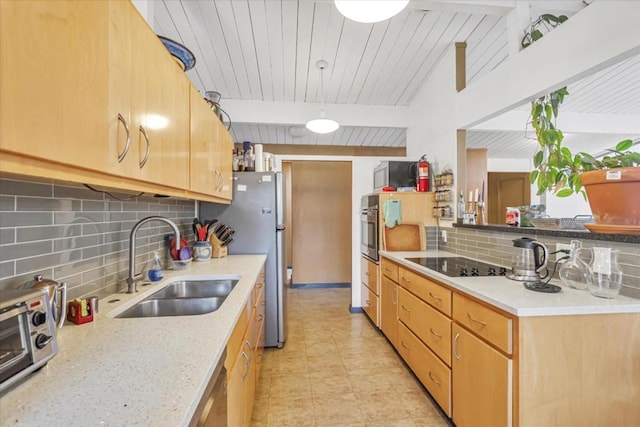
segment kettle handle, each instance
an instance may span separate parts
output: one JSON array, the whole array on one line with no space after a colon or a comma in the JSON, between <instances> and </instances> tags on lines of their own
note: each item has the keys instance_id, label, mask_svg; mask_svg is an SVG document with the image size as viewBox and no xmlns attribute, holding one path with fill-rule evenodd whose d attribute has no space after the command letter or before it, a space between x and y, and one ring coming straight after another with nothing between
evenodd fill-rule
<instances>
[{"instance_id":1,"label":"kettle handle","mask_svg":"<svg viewBox=\"0 0 640 427\"><path fill-rule=\"evenodd\" d=\"M66 318L67 306L67 282L63 282L58 284L56 290L56 300L59 296L60 300L60 310L58 314L57 307L57 300L52 308L55 315L60 315L57 319L57 327L60 328L62 327Z\"/></svg>"},{"instance_id":2,"label":"kettle handle","mask_svg":"<svg viewBox=\"0 0 640 427\"><path fill-rule=\"evenodd\" d=\"M536 272L540 272L544 268L546 268L548 260L548 250L546 246L542 243L538 241L534 241L535 245L533 249L534 253L534 260L535 264ZM540 248L542 249L542 253L540 255Z\"/></svg>"}]
</instances>

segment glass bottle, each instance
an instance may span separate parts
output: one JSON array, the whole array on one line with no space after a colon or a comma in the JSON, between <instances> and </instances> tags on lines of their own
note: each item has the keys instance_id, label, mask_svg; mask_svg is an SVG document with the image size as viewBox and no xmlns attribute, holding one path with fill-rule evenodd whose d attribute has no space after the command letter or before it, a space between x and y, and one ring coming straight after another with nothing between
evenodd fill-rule
<instances>
[{"instance_id":1,"label":"glass bottle","mask_svg":"<svg viewBox=\"0 0 640 427\"><path fill-rule=\"evenodd\" d=\"M590 271L588 277L588 286L592 295L604 298L615 298L619 294L622 284L622 273L618 264L619 250L608 248L604 248L592 247L593 259Z\"/></svg>"},{"instance_id":2,"label":"glass bottle","mask_svg":"<svg viewBox=\"0 0 640 427\"><path fill-rule=\"evenodd\" d=\"M588 288L588 274L589 268L587 264L580 258L579 253L582 247L582 242L579 240L571 240L570 247L569 259L564 262L560 268L559 273L560 278L563 285L576 289L585 290Z\"/></svg>"},{"instance_id":3,"label":"glass bottle","mask_svg":"<svg viewBox=\"0 0 640 427\"><path fill-rule=\"evenodd\" d=\"M461 190L459 199L457 212L457 216L460 221L461 222L463 218L463 215L465 211L465 204L464 197L462 192Z\"/></svg>"}]
</instances>

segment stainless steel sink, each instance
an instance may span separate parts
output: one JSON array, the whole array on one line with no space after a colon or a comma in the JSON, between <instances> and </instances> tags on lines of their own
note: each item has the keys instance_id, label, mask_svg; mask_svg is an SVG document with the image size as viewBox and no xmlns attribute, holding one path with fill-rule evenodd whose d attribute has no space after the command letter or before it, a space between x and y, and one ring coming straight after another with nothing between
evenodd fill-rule
<instances>
[{"instance_id":1,"label":"stainless steel sink","mask_svg":"<svg viewBox=\"0 0 640 427\"><path fill-rule=\"evenodd\" d=\"M199 315L213 312L219 308L238 282L240 277L234 276L230 278L210 279L194 279L171 282L166 286L117 316L117 318L128 318L174 316Z\"/></svg>"},{"instance_id":2,"label":"stainless steel sink","mask_svg":"<svg viewBox=\"0 0 640 427\"><path fill-rule=\"evenodd\" d=\"M144 300L120 314L116 318L160 317L161 316L176 316L197 315L209 313L215 311L221 306L225 299L220 297L213 297L209 298L186 298L172 299L168 298L160 299L148 299Z\"/></svg>"},{"instance_id":3,"label":"stainless steel sink","mask_svg":"<svg viewBox=\"0 0 640 427\"><path fill-rule=\"evenodd\" d=\"M149 298L197 298L224 297L228 296L238 282L238 280L230 279L210 279L208 280L186 280L173 282L169 284L164 288L154 294Z\"/></svg>"}]
</instances>

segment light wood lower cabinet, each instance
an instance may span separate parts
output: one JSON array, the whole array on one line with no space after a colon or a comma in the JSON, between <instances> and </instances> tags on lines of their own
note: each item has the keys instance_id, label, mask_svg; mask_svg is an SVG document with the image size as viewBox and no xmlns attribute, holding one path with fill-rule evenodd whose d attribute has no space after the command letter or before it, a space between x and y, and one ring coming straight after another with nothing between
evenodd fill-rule
<instances>
[{"instance_id":1,"label":"light wood lower cabinet","mask_svg":"<svg viewBox=\"0 0 640 427\"><path fill-rule=\"evenodd\" d=\"M380 282L378 279L378 266L366 257L362 256L361 259L361 302L363 310L377 327L380 327L379 296L380 298Z\"/></svg>"},{"instance_id":2,"label":"light wood lower cabinet","mask_svg":"<svg viewBox=\"0 0 640 427\"><path fill-rule=\"evenodd\" d=\"M445 364L401 322L398 323L398 351L403 358L446 414L451 418L452 410L451 387L451 369ZM479 426L483 424L476 424Z\"/></svg>"},{"instance_id":3,"label":"light wood lower cabinet","mask_svg":"<svg viewBox=\"0 0 640 427\"><path fill-rule=\"evenodd\" d=\"M452 329L453 335L452 362L453 384L453 419L457 427L478 426L485 426L498 427L512 425L512 373L513 361L460 326L454 323Z\"/></svg>"},{"instance_id":4,"label":"light wood lower cabinet","mask_svg":"<svg viewBox=\"0 0 640 427\"><path fill-rule=\"evenodd\" d=\"M398 347L397 343L398 327L398 285L388 277L383 275L381 279L380 314L381 313L380 325L382 331L394 347Z\"/></svg>"},{"instance_id":5,"label":"light wood lower cabinet","mask_svg":"<svg viewBox=\"0 0 640 427\"><path fill-rule=\"evenodd\" d=\"M227 356L225 365L227 369L227 418L229 426L240 427L250 426L255 396L261 363L264 344L264 270L255 285L251 296L245 306L227 345Z\"/></svg>"}]
</instances>

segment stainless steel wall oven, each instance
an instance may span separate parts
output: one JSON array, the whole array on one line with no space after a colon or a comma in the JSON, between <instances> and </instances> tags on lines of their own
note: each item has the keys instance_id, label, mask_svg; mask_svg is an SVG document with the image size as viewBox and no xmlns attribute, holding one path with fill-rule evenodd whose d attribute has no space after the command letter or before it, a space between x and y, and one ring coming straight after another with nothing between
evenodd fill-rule
<instances>
[{"instance_id":1,"label":"stainless steel wall oven","mask_svg":"<svg viewBox=\"0 0 640 427\"><path fill-rule=\"evenodd\" d=\"M378 263L379 257L378 252L379 246L378 210L378 203L379 197L376 195L364 195L361 200L361 254Z\"/></svg>"}]
</instances>

